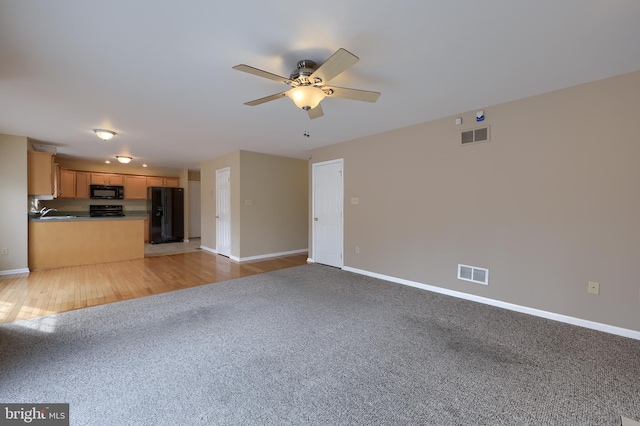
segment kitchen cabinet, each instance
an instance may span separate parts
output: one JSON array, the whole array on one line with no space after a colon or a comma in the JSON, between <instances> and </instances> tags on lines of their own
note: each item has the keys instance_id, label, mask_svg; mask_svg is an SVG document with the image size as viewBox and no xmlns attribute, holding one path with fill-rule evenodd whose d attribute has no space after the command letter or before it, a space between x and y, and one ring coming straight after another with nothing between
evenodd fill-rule
<instances>
[{"instance_id":1,"label":"kitchen cabinet","mask_svg":"<svg viewBox=\"0 0 640 426\"><path fill-rule=\"evenodd\" d=\"M149 219L149 215L146 215L144 221L144 241L145 243L149 242L150 236Z\"/></svg>"},{"instance_id":2,"label":"kitchen cabinet","mask_svg":"<svg viewBox=\"0 0 640 426\"><path fill-rule=\"evenodd\" d=\"M113 174L99 173L91 173L91 184L96 185L109 185L124 186L124 175Z\"/></svg>"},{"instance_id":3,"label":"kitchen cabinet","mask_svg":"<svg viewBox=\"0 0 640 426\"><path fill-rule=\"evenodd\" d=\"M45 195L52 196L56 195L55 190L55 175L54 156L52 153L33 151L28 151L28 195Z\"/></svg>"},{"instance_id":4,"label":"kitchen cabinet","mask_svg":"<svg viewBox=\"0 0 640 426\"><path fill-rule=\"evenodd\" d=\"M145 179L147 179L147 187L160 187L164 186L162 177L151 177L149 176Z\"/></svg>"},{"instance_id":5,"label":"kitchen cabinet","mask_svg":"<svg viewBox=\"0 0 640 426\"><path fill-rule=\"evenodd\" d=\"M167 187L178 188L180 184L180 177L157 177L147 176L147 187Z\"/></svg>"},{"instance_id":6,"label":"kitchen cabinet","mask_svg":"<svg viewBox=\"0 0 640 426\"><path fill-rule=\"evenodd\" d=\"M58 182L58 198L76 198L76 172L72 170L63 169L59 169Z\"/></svg>"},{"instance_id":7,"label":"kitchen cabinet","mask_svg":"<svg viewBox=\"0 0 640 426\"><path fill-rule=\"evenodd\" d=\"M125 193L125 199L139 199L145 200L147 196L147 180L146 176L126 175L124 181Z\"/></svg>"},{"instance_id":8,"label":"kitchen cabinet","mask_svg":"<svg viewBox=\"0 0 640 426\"><path fill-rule=\"evenodd\" d=\"M175 188L179 188L180 184L180 179L177 177L167 177L162 179L164 179L164 186L167 187Z\"/></svg>"},{"instance_id":9,"label":"kitchen cabinet","mask_svg":"<svg viewBox=\"0 0 640 426\"><path fill-rule=\"evenodd\" d=\"M90 173L77 171L76 174L76 198L81 199L89 199L90 197L89 184L90 186Z\"/></svg>"},{"instance_id":10,"label":"kitchen cabinet","mask_svg":"<svg viewBox=\"0 0 640 426\"><path fill-rule=\"evenodd\" d=\"M139 215L126 218L101 220L89 217L84 220L55 221L30 221L28 236L28 265L30 269L55 268L70 266L83 265L138 259L144 259L143 220Z\"/></svg>"}]
</instances>

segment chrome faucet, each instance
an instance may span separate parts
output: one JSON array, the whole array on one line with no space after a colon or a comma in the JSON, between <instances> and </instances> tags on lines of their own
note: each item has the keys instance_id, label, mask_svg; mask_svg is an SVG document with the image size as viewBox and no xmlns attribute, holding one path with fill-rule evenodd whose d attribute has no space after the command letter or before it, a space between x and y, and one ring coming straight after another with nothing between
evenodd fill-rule
<instances>
[{"instance_id":1,"label":"chrome faucet","mask_svg":"<svg viewBox=\"0 0 640 426\"><path fill-rule=\"evenodd\" d=\"M40 217L44 217L45 215L51 211L57 211L57 209L53 208L46 208L46 206L44 206L40 211Z\"/></svg>"}]
</instances>

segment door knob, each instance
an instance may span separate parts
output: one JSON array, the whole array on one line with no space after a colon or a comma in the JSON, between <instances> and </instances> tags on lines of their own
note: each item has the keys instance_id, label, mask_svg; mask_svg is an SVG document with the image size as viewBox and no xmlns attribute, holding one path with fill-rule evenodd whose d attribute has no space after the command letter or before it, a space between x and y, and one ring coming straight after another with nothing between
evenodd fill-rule
<instances>
[{"instance_id":1,"label":"door knob","mask_svg":"<svg viewBox=\"0 0 640 426\"><path fill-rule=\"evenodd\" d=\"M217 215L214 217L217 219L219 219L219 216Z\"/></svg>"},{"instance_id":2,"label":"door knob","mask_svg":"<svg viewBox=\"0 0 640 426\"><path fill-rule=\"evenodd\" d=\"M314 221L318 221L318 218L316 217L315 216Z\"/></svg>"}]
</instances>

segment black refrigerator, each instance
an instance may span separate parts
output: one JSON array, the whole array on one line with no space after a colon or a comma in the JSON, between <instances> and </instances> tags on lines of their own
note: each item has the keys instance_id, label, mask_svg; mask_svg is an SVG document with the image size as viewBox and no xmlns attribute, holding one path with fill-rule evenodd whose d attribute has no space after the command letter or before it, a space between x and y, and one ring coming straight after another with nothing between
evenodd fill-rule
<instances>
[{"instance_id":1,"label":"black refrigerator","mask_svg":"<svg viewBox=\"0 0 640 426\"><path fill-rule=\"evenodd\" d=\"M149 221L150 231L149 233L150 243L154 244L172 242L182 242L184 239L184 188L149 187L147 190L147 212L149 215Z\"/></svg>"}]
</instances>

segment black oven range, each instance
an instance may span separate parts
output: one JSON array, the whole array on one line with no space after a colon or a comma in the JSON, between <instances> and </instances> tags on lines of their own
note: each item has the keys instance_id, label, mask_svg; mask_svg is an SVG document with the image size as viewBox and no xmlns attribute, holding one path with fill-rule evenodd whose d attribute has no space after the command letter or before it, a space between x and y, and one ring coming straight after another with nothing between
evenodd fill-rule
<instances>
[{"instance_id":1,"label":"black oven range","mask_svg":"<svg viewBox=\"0 0 640 426\"><path fill-rule=\"evenodd\" d=\"M90 205L89 213L91 217L112 217L125 216L123 210L123 205Z\"/></svg>"}]
</instances>

